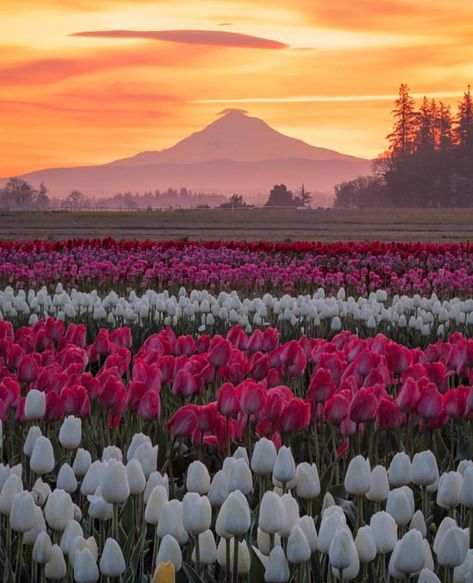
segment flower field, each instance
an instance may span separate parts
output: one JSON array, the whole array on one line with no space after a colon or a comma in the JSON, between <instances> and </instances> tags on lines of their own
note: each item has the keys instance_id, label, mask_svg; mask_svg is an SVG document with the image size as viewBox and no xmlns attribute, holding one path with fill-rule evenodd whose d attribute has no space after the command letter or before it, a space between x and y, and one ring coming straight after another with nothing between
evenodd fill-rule
<instances>
[{"instance_id":1,"label":"flower field","mask_svg":"<svg viewBox=\"0 0 473 583\"><path fill-rule=\"evenodd\" d=\"M220 582L278 582L377 581L467 582L473 579L473 246L409 244L221 244L121 242L103 241L0 243L0 295L0 561L4 583L25 581Z\"/></svg>"}]
</instances>

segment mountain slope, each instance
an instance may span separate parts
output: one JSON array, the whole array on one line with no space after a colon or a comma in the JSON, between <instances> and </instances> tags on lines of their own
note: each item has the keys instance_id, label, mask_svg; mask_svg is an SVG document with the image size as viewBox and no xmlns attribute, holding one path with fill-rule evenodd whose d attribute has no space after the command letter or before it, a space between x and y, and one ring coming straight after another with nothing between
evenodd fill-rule
<instances>
[{"instance_id":1,"label":"mountain slope","mask_svg":"<svg viewBox=\"0 0 473 583\"><path fill-rule=\"evenodd\" d=\"M193 163L219 159L224 159L253 162L271 159L277 159L300 158L318 160L336 159L341 160L361 160L356 157L345 155L335 151L310 145L302 141L285 135L273 129L261 119L249 116L240 110L228 110L225 114L203 129L188 136L170 148L159 151L143 152L131 157L112 162L113 165L135 165L163 163Z\"/></svg>"}]
</instances>

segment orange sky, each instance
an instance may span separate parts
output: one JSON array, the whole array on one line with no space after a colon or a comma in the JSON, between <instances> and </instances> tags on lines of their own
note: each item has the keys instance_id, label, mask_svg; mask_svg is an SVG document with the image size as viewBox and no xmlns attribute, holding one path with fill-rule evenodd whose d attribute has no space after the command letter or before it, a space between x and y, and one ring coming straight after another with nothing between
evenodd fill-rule
<instances>
[{"instance_id":1,"label":"orange sky","mask_svg":"<svg viewBox=\"0 0 473 583\"><path fill-rule=\"evenodd\" d=\"M166 0L0 0L0 176L10 176L39 168L99 163L148 150L164 148L214 120L224 107L241 107L279 130L313 144L371 158L384 149L384 137L391 127L392 98L401 82L407 82L414 93L439 96L454 106L467 84L473 80L473 2L463 0Z\"/></svg>"}]
</instances>

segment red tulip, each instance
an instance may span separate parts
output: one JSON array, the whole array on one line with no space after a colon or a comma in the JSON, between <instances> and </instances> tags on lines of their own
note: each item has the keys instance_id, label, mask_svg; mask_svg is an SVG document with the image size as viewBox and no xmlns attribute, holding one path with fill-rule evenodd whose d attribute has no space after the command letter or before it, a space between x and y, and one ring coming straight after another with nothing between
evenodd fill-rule
<instances>
[{"instance_id":1,"label":"red tulip","mask_svg":"<svg viewBox=\"0 0 473 583\"><path fill-rule=\"evenodd\" d=\"M43 419L46 422L51 422L58 421L64 418L65 412L62 401L62 398L52 391L46 392L46 410Z\"/></svg>"},{"instance_id":2,"label":"red tulip","mask_svg":"<svg viewBox=\"0 0 473 583\"><path fill-rule=\"evenodd\" d=\"M112 409L118 406L125 401L126 393L125 387L121 381L115 378L111 377L103 384L100 394L100 403L109 409Z\"/></svg>"},{"instance_id":3,"label":"red tulip","mask_svg":"<svg viewBox=\"0 0 473 583\"><path fill-rule=\"evenodd\" d=\"M248 336L240 325L237 325L230 329L226 335L226 339L235 347L241 350L246 350L248 343Z\"/></svg>"},{"instance_id":4,"label":"red tulip","mask_svg":"<svg viewBox=\"0 0 473 583\"><path fill-rule=\"evenodd\" d=\"M376 412L377 404L377 400L371 388L360 388L354 395L350 404L348 415L350 420L358 424L374 419Z\"/></svg>"},{"instance_id":5,"label":"red tulip","mask_svg":"<svg viewBox=\"0 0 473 583\"><path fill-rule=\"evenodd\" d=\"M250 374L253 379L257 381L261 381L266 377L269 372L270 367L268 357L266 354L260 353L255 353L252 358L250 362Z\"/></svg>"},{"instance_id":6,"label":"red tulip","mask_svg":"<svg viewBox=\"0 0 473 583\"><path fill-rule=\"evenodd\" d=\"M447 391L443 396L443 404L445 412L452 418L461 418L464 416L466 408L466 403L468 387L459 386L455 389L451 389Z\"/></svg>"},{"instance_id":7,"label":"red tulip","mask_svg":"<svg viewBox=\"0 0 473 583\"><path fill-rule=\"evenodd\" d=\"M226 365L230 357L232 348L231 343L227 340L223 339L213 344L208 354L208 360L211 365L217 368L221 367Z\"/></svg>"},{"instance_id":8,"label":"red tulip","mask_svg":"<svg viewBox=\"0 0 473 583\"><path fill-rule=\"evenodd\" d=\"M85 417L89 415L90 411L90 401L85 387L78 385L71 387L67 387L62 390L60 396L61 403L66 414L71 414L80 417Z\"/></svg>"},{"instance_id":9,"label":"red tulip","mask_svg":"<svg viewBox=\"0 0 473 583\"><path fill-rule=\"evenodd\" d=\"M409 349L401 345L392 342L386 346L386 358L389 366L392 372L396 374L400 374L410 366L412 365L413 361L413 357Z\"/></svg>"},{"instance_id":10,"label":"red tulip","mask_svg":"<svg viewBox=\"0 0 473 583\"><path fill-rule=\"evenodd\" d=\"M414 413L417 408L417 404L420 397L420 391L417 382L412 378L407 378L401 387L396 397L396 403L400 410L407 414Z\"/></svg>"},{"instance_id":11,"label":"red tulip","mask_svg":"<svg viewBox=\"0 0 473 583\"><path fill-rule=\"evenodd\" d=\"M248 342L247 351L250 354L264 350L264 336L261 330L258 329L253 332L249 338Z\"/></svg>"},{"instance_id":12,"label":"red tulip","mask_svg":"<svg viewBox=\"0 0 473 583\"><path fill-rule=\"evenodd\" d=\"M345 419L348 413L350 402L346 395L345 395L340 392L335 394L326 401L325 406L325 414L328 421L335 424L340 424L343 419Z\"/></svg>"},{"instance_id":13,"label":"red tulip","mask_svg":"<svg viewBox=\"0 0 473 583\"><path fill-rule=\"evenodd\" d=\"M196 406L192 404L188 404L177 410L167 423L168 430L175 436L187 436L193 433L197 426L197 421Z\"/></svg>"},{"instance_id":14,"label":"red tulip","mask_svg":"<svg viewBox=\"0 0 473 583\"><path fill-rule=\"evenodd\" d=\"M284 356L284 361L286 368L286 373L289 377L294 378L301 377L307 364L307 359L304 352L299 343L293 340L286 345Z\"/></svg>"},{"instance_id":15,"label":"red tulip","mask_svg":"<svg viewBox=\"0 0 473 583\"><path fill-rule=\"evenodd\" d=\"M147 420L157 420L160 416L161 405L159 393L153 390L149 390L140 399L136 408L136 413L141 417Z\"/></svg>"},{"instance_id":16,"label":"red tulip","mask_svg":"<svg viewBox=\"0 0 473 583\"><path fill-rule=\"evenodd\" d=\"M172 385L172 393L177 396L184 399L195 394L199 393L203 384L201 375L195 375L182 369L177 372Z\"/></svg>"},{"instance_id":17,"label":"red tulip","mask_svg":"<svg viewBox=\"0 0 473 583\"><path fill-rule=\"evenodd\" d=\"M9 369L17 369L20 365L26 354L23 348L18 344L12 344L8 351L7 362Z\"/></svg>"},{"instance_id":18,"label":"red tulip","mask_svg":"<svg viewBox=\"0 0 473 583\"><path fill-rule=\"evenodd\" d=\"M240 397L240 409L247 415L253 415L262 412L266 397L266 390L262 384L252 381L245 381L239 385Z\"/></svg>"},{"instance_id":19,"label":"red tulip","mask_svg":"<svg viewBox=\"0 0 473 583\"><path fill-rule=\"evenodd\" d=\"M195 344L195 351L198 353L207 353L210 347L210 337L207 335L201 335L197 340Z\"/></svg>"},{"instance_id":20,"label":"red tulip","mask_svg":"<svg viewBox=\"0 0 473 583\"><path fill-rule=\"evenodd\" d=\"M307 395L314 403L325 402L335 393L336 388L331 374L327 369L319 368L314 373L311 378Z\"/></svg>"},{"instance_id":21,"label":"red tulip","mask_svg":"<svg viewBox=\"0 0 473 583\"><path fill-rule=\"evenodd\" d=\"M12 378L5 377L0 385L0 399L5 403L6 409L12 406L16 407L20 398L20 388L16 380Z\"/></svg>"},{"instance_id":22,"label":"red tulip","mask_svg":"<svg viewBox=\"0 0 473 583\"><path fill-rule=\"evenodd\" d=\"M401 412L396 403L390 398L386 397L382 397L379 401L376 416L376 422L380 430L392 430L401 426L403 422L403 417Z\"/></svg>"},{"instance_id":23,"label":"red tulip","mask_svg":"<svg viewBox=\"0 0 473 583\"><path fill-rule=\"evenodd\" d=\"M131 331L129 327L124 326L122 327L116 328L110 331L109 336L109 341L116 345L130 348L132 347L132 336Z\"/></svg>"},{"instance_id":24,"label":"red tulip","mask_svg":"<svg viewBox=\"0 0 473 583\"><path fill-rule=\"evenodd\" d=\"M240 409L239 402L239 396L237 391L235 387L230 383L224 383L219 389L217 393L217 407L220 414L227 417L236 417Z\"/></svg>"},{"instance_id":25,"label":"red tulip","mask_svg":"<svg viewBox=\"0 0 473 583\"><path fill-rule=\"evenodd\" d=\"M424 419L432 419L440 415L443 409L442 396L436 388L426 388L421 393L417 406L417 414Z\"/></svg>"},{"instance_id":26,"label":"red tulip","mask_svg":"<svg viewBox=\"0 0 473 583\"><path fill-rule=\"evenodd\" d=\"M177 355L182 355L191 356L195 352L196 348L195 342L192 336L188 335L184 335L177 338L176 347L176 351Z\"/></svg>"},{"instance_id":27,"label":"red tulip","mask_svg":"<svg viewBox=\"0 0 473 583\"><path fill-rule=\"evenodd\" d=\"M29 383L35 380L39 373L39 367L37 361L37 354L27 354L22 360L18 368L18 379L22 382Z\"/></svg>"},{"instance_id":28,"label":"red tulip","mask_svg":"<svg viewBox=\"0 0 473 583\"><path fill-rule=\"evenodd\" d=\"M272 327L268 327L263 334L263 349L265 352L269 352L273 350L277 347L279 340L279 333L277 329Z\"/></svg>"},{"instance_id":29,"label":"red tulip","mask_svg":"<svg viewBox=\"0 0 473 583\"><path fill-rule=\"evenodd\" d=\"M213 402L205 405L200 406L196 409L197 419L197 430L203 433L213 431L217 418L218 413L217 408L217 402Z\"/></svg>"},{"instance_id":30,"label":"red tulip","mask_svg":"<svg viewBox=\"0 0 473 583\"><path fill-rule=\"evenodd\" d=\"M281 415L280 421L282 429L287 432L296 432L306 428L309 426L311 417L310 412L310 404L299 398L293 398L292 400L288 401Z\"/></svg>"},{"instance_id":31,"label":"red tulip","mask_svg":"<svg viewBox=\"0 0 473 583\"><path fill-rule=\"evenodd\" d=\"M274 423L278 422L280 418L288 400L288 396L278 387L275 387L268 390L266 394L266 399L265 403L264 416L270 421L274 424ZM289 398L290 399L294 398L292 394Z\"/></svg>"}]
</instances>

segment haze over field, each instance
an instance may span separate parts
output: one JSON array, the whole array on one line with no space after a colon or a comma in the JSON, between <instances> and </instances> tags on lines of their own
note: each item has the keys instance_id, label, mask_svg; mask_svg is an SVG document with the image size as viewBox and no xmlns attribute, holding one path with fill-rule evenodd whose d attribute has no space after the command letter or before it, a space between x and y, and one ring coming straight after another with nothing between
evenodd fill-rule
<instances>
[{"instance_id":1,"label":"haze over field","mask_svg":"<svg viewBox=\"0 0 473 583\"><path fill-rule=\"evenodd\" d=\"M62 198L74 187L92 198L109 196L126 191L141 192L181 185L194 191L216 192L228 195L237 192L247 195L260 195L263 203L273 184L281 182L296 190L303 182L311 191L331 191L336 183L369 172L369 161L322 148L312 146L302 141L284 135L270 128L264 121L247 115L242 110L226 110L210 125L162 151L143 152L131 157L98 166L42 170L21 176L36 187L42 182L46 184L50 195Z\"/></svg>"}]
</instances>

